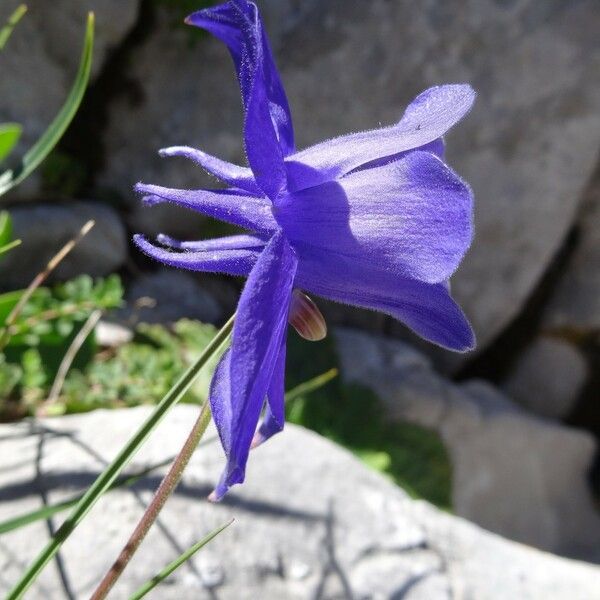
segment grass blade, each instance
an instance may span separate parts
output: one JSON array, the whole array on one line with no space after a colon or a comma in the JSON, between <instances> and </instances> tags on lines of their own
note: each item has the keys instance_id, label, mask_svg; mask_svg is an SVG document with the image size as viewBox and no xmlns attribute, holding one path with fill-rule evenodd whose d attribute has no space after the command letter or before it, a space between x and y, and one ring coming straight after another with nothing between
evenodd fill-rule
<instances>
[{"instance_id":1,"label":"grass blade","mask_svg":"<svg viewBox=\"0 0 600 600\"><path fill-rule=\"evenodd\" d=\"M213 531L201 540L192 546L150 580L138 589L134 594L130 596L129 600L139 600L169 576L198 551L234 522L234 518Z\"/></svg>"},{"instance_id":2,"label":"grass blade","mask_svg":"<svg viewBox=\"0 0 600 600\"><path fill-rule=\"evenodd\" d=\"M0 162L7 158L21 137L22 127L16 123L4 123L0 125Z\"/></svg>"},{"instance_id":3,"label":"grass blade","mask_svg":"<svg viewBox=\"0 0 600 600\"><path fill-rule=\"evenodd\" d=\"M0 176L0 195L5 193L25 179L46 157L58 142L72 120L79 107L82 100L88 83L91 70L94 34L94 14L89 12L83 49L78 72L74 83L63 107L45 132L35 144L24 156L19 166L13 170L7 171Z\"/></svg>"},{"instance_id":4,"label":"grass blade","mask_svg":"<svg viewBox=\"0 0 600 600\"><path fill-rule=\"evenodd\" d=\"M0 247L0 256L5 253L13 249L21 244L21 240L17 239L5 245L1 246Z\"/></svg>"},{"instance_id":5,"label":"grass blade","mask_svg":"<svg viewBox=\"0 0 600 600\"><path fill-rule=\"evenodd\" d=\"M2 50L5 46L12 33L14 28L24 15L27 11L27 6L22 3L11 15L7 23L0 31L0 50Z\"/></svg>"},{"instance_id":6,"label":"grass blade","mask_svg":"<svg viewBox=\"0 0 600 600\"><path fill-rule=\"evenodd\" d=\"M13 229L10 214L6 211L0 211L0 256L17 246L21 243L20 240L11 241L12 233ZM0 137L1 135L1 126L0 127ZM0 147L2 142L0 138Z\"/></svg>"},{"instance_id":7,"label":"grass blade","mask_svg":"<svg viewBox=\"0 0 600 600\"><path fill-rule=\"evenodd\" d=\"M12 235L13 226L12 225L12 220L9 213L6 211L0 211L0 246L4 246L10 242Z\"/></svg>"},{"instance_id":8,"label":"grass blade","mask_svg":"<svg viewBox=\"0 0 600 600\"><path fill-rule=\"evenodd\" d=\"M131 439L85 493L65 521L34 560L20 579L9 593L6 600L16 600L22 597L48 562L55 556L61 546L91 509L103 493L107 491L118 476L150 434L162 420L170 408L176 404L191 386L199 371L227 339L233 327L234 315L216 335L193 365L192 364L179 380L160 401L152 412Z\"/></svg>"},{"instance_id":9,"label":"grass blade","mask_svg":"<svg viewBox=\"0 0 600 600\"><path fill-rule=\"evenodd\" d=\"M286 403L291 403L299 397L312 392L318 389L333 379L338 375L338 369L333 368L309 380L302 383L290 390L285 395L285 399Z\"/></svg>"}]
</instances>

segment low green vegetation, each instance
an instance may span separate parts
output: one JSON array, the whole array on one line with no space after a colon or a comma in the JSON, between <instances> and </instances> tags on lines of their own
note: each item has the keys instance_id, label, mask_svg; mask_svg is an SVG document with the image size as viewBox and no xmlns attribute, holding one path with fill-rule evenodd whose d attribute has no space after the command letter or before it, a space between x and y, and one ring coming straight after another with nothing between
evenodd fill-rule
<instances>
[{"instance_id":1,"label":"low green vegetation","mask_svg":"<svg viewBox=\"0 0 600 600\"><path fill-rule=\"evenodd\" d=\"M119 306L122 300L122 288L120 279L116 276L94 281L88 276L82 276L51 288L39 287L24 306L14 323L9 327L0 327L0 335L4 346L0 364L0 420L8 420L36 413L37 405L45 399L63 358L77 334L91 313L96 310L107 310ZM73 369L83 368L92 362L96 351L94 336L90 335L74 357ZM0 325L5 324L9 315L21 298L23 291L19 290L0 295Z\"/></svg>"},{"instance_id":2,"label":"low green vegetation","mask_svg":"<svg viewBox=\"0 0 600 600\"><path fill-rule=\"evenodd\" d=\"M92 311L116 308L122 303L122 286L116 276L94 282L86 275L51 289L38 288L11 329L11 337L0 363L0 419L7 420L33 414L59 414L88 411L98 408L113 408L154 402L169 390L184 370L203 350L216 332L214 326L183 319L169 328L158 325L137 324L132 342L116 348L100 349L93 332L78 351L57 398L49 404L46 400L57 375L60 363ZM216 362L216 357L197 380L184 400L192 402L201 402L206 398L211 374ZM15 292L0 296L0 323L4 320L22 292Z\"/></svg>"},{"instance_id":3,"label":"low green vegetation","mask_svg":"<svg viewBox=\"0 0 600 600\"><path fill-rule=\"evenodd\" d=\"M133 341L89 363L85 369L75 370L67 377L59 408L61 412L80 412L94 409L133 406L155 402L167 393L183 372L201 353L217 331L212 326L188 320L180 320L170 329L160 325L141 324L136 327ZM200 404L207 398L211 376L217 361L216 357L210 360L207 368L202 370L182 401Z\"/></svg>"},{"instance_id":4,"label":"low green vegetation","mask_svg":"<svg viewBox=\"0 0 600 600\"><path fill-rule=\"evenodd\" d=\"M100 408L128 407L155 402L170 389L184 370L199 356L216 332L214 326L183 319L169 327L140 323L134 329L132 341L116 348L100 348L93 333L79 350L57 397L49 404L47 399L61 361L77 334L93 310L109 310L122 305L122 286L117 276L94 281L86 275L51 289L41 288L35 292L12 329L12 336L0 363L0 419L7 420L34 414L60 414L82 412ZM415 497L424 498L441 507L449 509L451 505L451 465L443 444L435 432L407 423L386 421L378 396L367 387L346 383L337 378L315 391L295 398L288 406L288 420L313 430L347 448L371 467L385 474ZM339 365L332 339L317 343L305 342L291 330L289 336L286 386L290 389ZM212 373L217 360L215 356L185 396L184 402L200 403L206 399ZM0 324L4 320L21 292L0 295Z\"/></svg>"}]
</instances>

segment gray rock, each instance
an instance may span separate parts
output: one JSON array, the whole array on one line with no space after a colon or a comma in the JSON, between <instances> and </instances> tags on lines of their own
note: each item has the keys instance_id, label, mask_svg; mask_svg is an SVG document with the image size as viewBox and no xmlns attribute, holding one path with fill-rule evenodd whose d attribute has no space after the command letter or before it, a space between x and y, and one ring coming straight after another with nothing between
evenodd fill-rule
<instances>
[{"instance_id":1,"label":"gray rock","mask_svg":"<svg viewBox=\"0 0 600 600\"><path fill-rule=\"evenodd\" d=\"M585 196L583 209L578 220L579 237L575 251L566 269L565 274L547 308L543 324L544 328L577 335L583 335L600 332L600 167Z\"/></svg>"},{"instance_id":2,"label":"gray rock","mask_svg":"<svg viewBox=\"0 0 600 600\"><path fill-rule=\"evenodd\" d=\"M453 282L453 290L474 323L481 350L513 319L549 264L576 215L580 193L593 168L600 138L600 49L597 43L600 13L596 0L565 3L478 1L470 0L452 8L439 0L420 3L375 1L364 3L334 0L302 2L260 1L273 34L274 45L294 114L299 147L342 133L397 121L405 105L426 86L455 81L470 81L480 93L474 112L449 136L448 159L473 186L477 199L475 244ZM199 146L224 158L243 161L239 96L227 52L220 43L207 39L190 48L187 31L172 31L164 25L141 47L130 72L146 90L144 105L128 105L124 98L113 106L107 139L109 160L102 181L127 193L132 173L145 180L183 186L200 185L205 181L193 165L154 157L157 148L177 143ZM454 355L452 365L465 359Z\"/></svg>"},{"instance_id":3,"label":"gray rock","mask_svg":"<svg viewBox=\"0 0 600 600\"><path fill-rule=\"evenodd\" d=\"M112 272L124 264L127 254L127 241L125 229L116 213L107 206L94 202L70 202L66 204L23 205L10 210L14 228L14 237L22 239L22 244L8 254L0 263L0 279L3 287L12 288L27 286L36 274L45 268L48 261L60 250L62 246L74 237L88 220L95 219L95 225L91 231L59 265L49 280L64 280L84 273L94 276L102 276Z\"/></svg>"},{"instance_id":4,"label":"gray rock","mask_svg":"<svg viewBox=\"0 0 600 600\"><path fill-rule=\"evenodd\" d=\"M539 337L525 351L503 385L504 390L511 398L537 415L560 419L566 417L573 408L588 376L588 368L585 358L577 348L570 343L559 338L547 337Z\"/></svg>"},{"instance_id":5,"label":"gray rock","mask_svg":"<svg viewBox=\"0 0 600 600\"><path fill-rule=\"evenodd\" d=\"M378 393L390 418L404 420L428 427L439 433L449 452L453 468L452 502L456 513L504 536L564 555L600 560L597 543L600 535L600 517L595 509L587 481L596 450L594 440L589 434L529 414L488 384L474 380L458 387L440 376L424 362L419 363L414 350L397 341L375 342L374 336L350 330L338 329L335 333L344 377L368 385ZM361 357L369 356L368 365L360 367Z\"/></svg>"},{"instance_id":6,"label":"gray rock","mask_svg":"<svg viewBox=\"0 0 600 600\"><path fill-rule=\"evenodd\" d=\"M80 57L88 11L93 10L96 17L93 76L99 72L110 49L122 40L133 25L137 17L139 0L87 0L75 2L71 0L56 0L50 3L43 0L27 1L29 11L14 31L9 43L1 55L2 75L0 82L0 122L15 121L24 124L23 137L18 149L23 151L31 146L45 130L60 109L75 78ZM39 172L10 194L12 198L30 196L36 192L39 186ZM20 4L22 0L3 0L0 10L0 23L4 23L13 10Z\"/></svg>"},{"instance_id":7,"label":"gray rock","mask_svg":"<svg viewBox=\"0 0 600 600\"><path fill-rule=\"evenodd\" d=\"M600 560L597 542L600 535L600 519L589 488L588 477L597 449L596 443L590 434L529 415L511 405L502 394L484 382L471 382L463 386L458 409L444 424L441 432L448 445L454 439L452 455L457 457L454 463L454 498L457 514L470 515L475 522L517 540L568 555Z\"/></svg>"},{"instance_id":8,"label":"gray rock","mask_svg":"<svg viewBox=\"0 0 600 600\"><path fill-rule=\"evenodd\" d=\"M173 205L161 204L150 207L142 205L139 199L135 197L132 190L135 182L134 176L130 173L130 181L120 191L123 195L127 209L126 219L129 229L137 233L142 233L153 238L159 234L167 232L173 237L184 240L193 240L205 237L202 233L207 222L206 218L199 214ZM151 157L148 161L153 162Z\"/></svg>"},{"instance_id":9,"label":"gray rock","mask_svg":"<svg viewBox=\"0 0 600 600\"><path fill-rule=\"evenodd\" d=\"M151 597L176 600L218 597L223 599L350 598L437 600L455 598L497 600L524 598L535 600L592 600L600 598L600 568L564 559L510 542L420 501L415 501L386 479L366 468L347 452L301 427L288 426L285 432L252 454L245 486L235 488L225 502L211 506L204 499L223 467L222 450L215 440L197 450L179 488L114 590L114 597L126 597L185 548L234 515L236 521L156 590ZM0 520L69 496L88 484L149 414L148 407L0 426L0 453L6 458L0 476ZM124 543L158 482L164 467L129 490L111 491L100 501L61 550L62 568L74 598L87 598ZM0 592L5 592L48 537L48 524L40 522L4 535L0 540ZM155 464L176 453L197 414L193 406L181 406L172 411L136 458L132 470ZM52 600L66 597L55 565L48 565L29 595Z\"/></svg>"},{"instance_id":10,"label":"gray rock","mask_svg":"<svg viewBox=\"0 0 600 600\"><path fill-rule=\"evenodd\" d=\"M127 76L139 83L144 92L144 104L123 94L110 107L110 120L105 136L107 169L99 175L99 182L105 187L115 189L128 203L130 228L151 235L163 232L179 237L195 239L201 237L203 218L192 211L165 205L144 208L131 190L135 181L158 182L165 185L193 188L215 186L215 180L205 175L202 169L183 159L158 158L158 149L172 145L196 145L219 156L243 162L243 151L241 138L242 122L239 94L226 51L217 44L206 40L190 39L191 34L186 26L174 27L172 11L159 11L160 26L137 51ZM207 68L198 69L203 63Z\"/></svg>"},{"instance_id":11,"label":"gray rock","mask_svg":"<svg viewBox=\"0 0 600 600\"><path fill-rule=\"evenodd\" d=\"M194 277L192 274L172 269L168 270L164 269L152 274L145 275L133 281L126 293L127 307L118 312L121 318L135 317L138 321L150 323L164 323L173 322L183 318L197 319L204 322L215 323L222 317L222 310L218 303L201 283L202 279Z\"/></svg>"}]
</instances>

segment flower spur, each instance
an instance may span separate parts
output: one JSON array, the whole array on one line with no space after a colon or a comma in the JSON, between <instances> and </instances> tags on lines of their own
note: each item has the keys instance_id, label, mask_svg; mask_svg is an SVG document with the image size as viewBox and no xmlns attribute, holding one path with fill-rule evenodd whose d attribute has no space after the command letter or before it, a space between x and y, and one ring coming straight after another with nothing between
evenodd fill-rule
<instances>
[{"instance_id":1,"label":"flower spur","mask_svg":"<svg viewBox=\"0 0 600 600\"><path fill-rule=\"evenodd\" d=\"M219 500L232 485L243 481L250 448L284 428L284 377L287 329L292 300L300 290L338 302L383 312L399 320L424 339L460 353L475 347L474 335L468 321L451 296L448 283L470 245L472 237L472 194L470 188L444 162L443 135L470 110L476 95L466 84L437 86L424 91L409 105L399 122L389 127L342 136L296 152L290 108L256 4L247 0L231 0L221 5L193 13L185 22L209 31L227 45L233 60L241 91L244 119L244 145L249 167L240 167L190 147L172 147L160 151L163 156L186 156L222 181L227 188L211 190L184 190L144 184L135 186L146 203L171 202L246 229L248 233L213 240L182 242L160 234L155 245L139 234L134 239L141 251L165 264L186 269L248 277L239 301L230 349L223 356L214 374L210 392L211 409L228 462L212 497ZM256 429L264 407L263 423Z\"/></svg>"}]
</instances>

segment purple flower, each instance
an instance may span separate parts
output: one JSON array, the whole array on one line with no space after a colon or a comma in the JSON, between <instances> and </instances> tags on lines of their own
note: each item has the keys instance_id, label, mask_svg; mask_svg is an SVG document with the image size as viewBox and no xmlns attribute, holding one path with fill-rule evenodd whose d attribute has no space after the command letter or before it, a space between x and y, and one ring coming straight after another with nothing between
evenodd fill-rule
<instances>
[{"instance_id":1,"label":"purple flower","mask_svg":"<svg viewBox=\"0 0 600 600\"><path fill-rule=\"evenodd\" d=\"M288 320L294 289L300 289L325 298L390 314L427 340L456 351L470 350L475 344L472 328L451 296L448 283L472 240L472 194L469 187L443 161L444 144L441 137L469 111L476 95L469 85L442 85L425 90L409 106L398 123L389 127L342 136L296 152L288 103L256 5L246 0L231 0L221 5L194 13L186 21L207 30L228 45L241 89L244 117L244 142L249 168L239 167L189 147L166 148L161 155L187 157L227 184L226 190L182 190L144 184L136 186L146 203L172 202L247 229L252 233L204 241L180 242L161 234L156 246L140 235L134 238L141 251L168 265L194 270L248 276L239 303L230 349L224 354L213 379L210 396L213 414L227 458L227 466L212 497L219 500L232 485L243 481L250 447L281 430L284 424L284 371ZM265 412L261 427L255 431L264 406Z\"/></svg>"}]
</instances>

